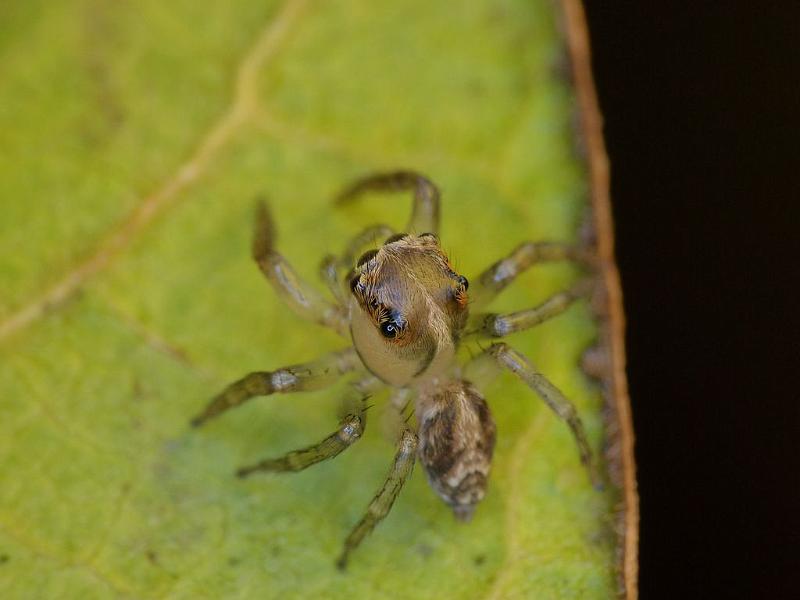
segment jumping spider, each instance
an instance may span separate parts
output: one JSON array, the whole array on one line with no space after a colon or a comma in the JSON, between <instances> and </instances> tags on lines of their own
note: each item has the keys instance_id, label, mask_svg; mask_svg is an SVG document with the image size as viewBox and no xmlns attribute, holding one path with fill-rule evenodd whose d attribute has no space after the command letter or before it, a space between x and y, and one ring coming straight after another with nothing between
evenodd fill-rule
<instances>
[{"instance_id":1,"label":"jumping spider","mask_svg":"<svg viewBox=\"0 0 800 600\"><path fill-rule=\"evenodd\" d=\"M593 484L598 482L583 425L572 403L521 354L505 343L494 343L462 367L456 360L456 351L465 340L490 340L528 329L559 314L590 291L586 281L553 296L537 307L508 314L478 313L523 271L540 261L566 260L587 261L587 253L579 247L558 243L525 243L481 273L470 288L467 278L455 272L439 244L439 191L429 179L415 172L401 171L369 176L353 183L337 198L340 204L373 190L413 192L413 212L404 234L382 225L367 228L352 239L341 257L325 257L321 272L335 300L331 302L298 278L288 262L275 250L273 224L265 205L259 204L252 253L263 274L291 309L301 316L331 328L352 340L352 346L326 355L314 361L267 372L253 372L228 386L191 423L196 426L256 396L320 389L331 385L345 374L354 374L353 389L358 398L355 411L344 418L339 429L317 444L238 470L240 478L257 471L298 471L337 455L361 438L365 425L366 397L385 387L392 388L390 407L400 415L412 399L417 427L403 423L393 466L361 519L348 536L337 565L344 569L349 555L389 511L418 459L422 464L431 487L452 509L458 520L468 521L485 493L497 431L485 398L464 375L465 369L509 370L526 383L569 426ZM361 251L377 238L386 238L381 248Z\"/></svg>"}]
</instances>

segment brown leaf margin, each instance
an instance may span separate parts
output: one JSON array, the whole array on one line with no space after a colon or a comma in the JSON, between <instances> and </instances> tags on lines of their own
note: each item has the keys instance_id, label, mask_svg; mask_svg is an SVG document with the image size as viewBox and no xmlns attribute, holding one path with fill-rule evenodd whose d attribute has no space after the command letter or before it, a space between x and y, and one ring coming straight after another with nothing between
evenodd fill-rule
<instances>
[{"instance_id":1,"label":"brown leaf margin","mask_svg":"<svg viewBox=\"0 0 800 600\"><path fill-rule=\"evenodd\" d=\"M584 368L600 376L606 404L605 424L606 442L605 456L611 481L621 492L621 499L614 512L614 528L617 539L617 563L619 596L628 600L635 600L638 595L639 500L637 491L633 428L625 368L624 330L625 324L619 274L614 257L614 237L610 198L610 170L603 137L603 123L593 80L588 30L582 0L556 0L560 10L560 22L576 104L576 143L578 152L583 158L589 180L591 215L589 237L595 242L598 256L598 276L601 281L602 295L601 306L595 306L600 332L598 347L589 360L594 364Z\"/></svg>"}]
</instances>

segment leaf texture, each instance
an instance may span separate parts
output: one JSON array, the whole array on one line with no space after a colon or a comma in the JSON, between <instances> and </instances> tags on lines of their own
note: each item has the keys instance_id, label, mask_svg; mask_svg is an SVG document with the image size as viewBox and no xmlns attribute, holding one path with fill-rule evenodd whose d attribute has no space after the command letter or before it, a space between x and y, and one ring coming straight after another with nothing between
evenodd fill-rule
<instances>
[{"instance_id":1,"label":"leaf texture","mask_svg":"<svg viewBox=\"0 0 800 600\"><path fill-rule=\"evenodd\" d=\"M225 384L245 373L301 362L347 342L291 315L263 281L248 254L254 196L267 194L277 222L280 250L308 280L314 278L323 253L340 250L348 237L374 221L402 227L411 208L407 199L377 195L347 209L334 209L330 198L353 177L374 170L414 167L443 188L441 239L459 271L473 276L524 240L576 240L588 213L588 182L575 147L573 98L555 4L546 1L486 0L466 3L394 2L121 2L84 1L68 3L18 2L0 6L0 442L0 589L4 598L606 598L616 595L615 485L600 492L591 489L568 431L527 388L507 374L485 391L498 425L498 442L488 496L469 525L456 522L417 469L389 516L355 554L346 574L333 567L341 544L381 482L394 455L379 398L364 439L336 459L294 475L234 478L235 467L317 441L334 429L341 389L256 400L193 432L186 422ZM603 397L579 367L582 353L599 335L590 307L580 304L558 318L510 340L575 401L598 455L604 445ZM494 304L500 311L530 307L574 282L579 272L567 265L547 265L525 274Z\"/></svg>"}]
</instances>

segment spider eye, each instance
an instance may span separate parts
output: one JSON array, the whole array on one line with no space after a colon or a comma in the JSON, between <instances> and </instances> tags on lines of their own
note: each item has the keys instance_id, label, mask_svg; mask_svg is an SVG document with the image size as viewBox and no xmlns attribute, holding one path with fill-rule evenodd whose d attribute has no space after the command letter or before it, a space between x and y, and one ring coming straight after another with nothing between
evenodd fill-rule
<instances>
[{"instance_id":1,"label":"spider eye","mask_svg":"<svg viewBox=\"0 0 800 600\"><path fill-rule=\"evenodd\" d=\"M388 245L395 242L399 241L409 236L408 235L407 233L398 233L400 234L396 234L389 237L385 240L383 245Z\"/></svg>"},{"instance_id":2,"label":"spider eye","mask_svg":"<svg viewBox=\"0 0 800 600\"><path fill-rule=\"evenodd\" d=\"M364 252L358 260L356 267L360 267L374 258L378 255L378 250L372 249Z\"/></svg>"},{"instance_id":3,"label":"spider eye","mask_svg":"<svg viewBox=\"0 0 800 600\"><path fill-rule=\"evenodd\" d=\"M379 326L381 334L385 337L391 339L396 338L399 332L399 329L397 325L394 321L383 321Z\"/></svg>"},{"instance_id":4,"label":"spider eye","mask_svg":"<svg viewBox=\"0 0 800 600\"><path fill-rule=\"evenodd\" d=\"M461 275L459 276L458 277L458 281L459 285L463 287L464 290L467 290L469 286L469 282L465 276Z\"/></svg>"}]
</instances>

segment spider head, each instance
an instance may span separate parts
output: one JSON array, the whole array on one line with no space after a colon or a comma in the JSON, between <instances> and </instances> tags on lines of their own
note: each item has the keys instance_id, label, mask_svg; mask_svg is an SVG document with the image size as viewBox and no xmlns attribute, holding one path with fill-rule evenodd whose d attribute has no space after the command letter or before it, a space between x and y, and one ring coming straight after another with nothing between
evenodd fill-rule
<instances>
[{"instance_id":1,"label":"spider head","mask_svg":"<svg viewBox=\"0 0 800 600\"><path fill-rule=\"evenodd\" d=\"M352 296L350 311L351 332L354 345L364 363L376 376L393 385L405 385L415 379L435 374L451 362L459 336L467 319L467 279L454 272L435 234L403 235L390 237L380 249L368 251L359 260L350 280Z\"/></svg>"}]
</instances>

